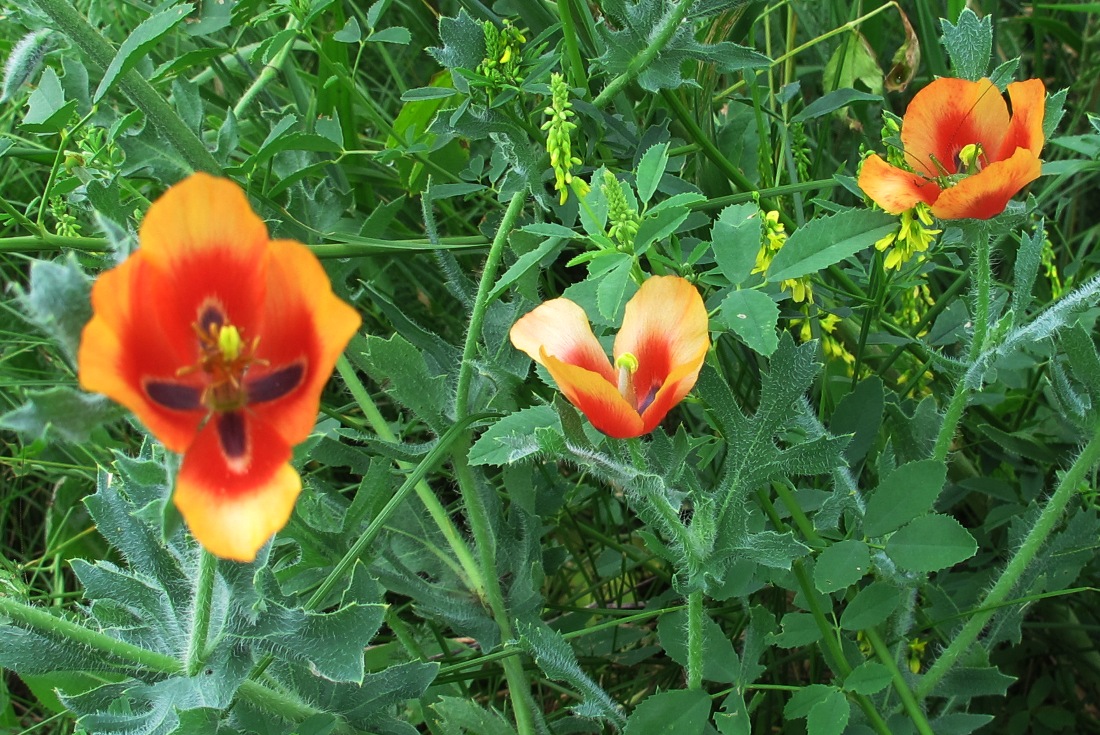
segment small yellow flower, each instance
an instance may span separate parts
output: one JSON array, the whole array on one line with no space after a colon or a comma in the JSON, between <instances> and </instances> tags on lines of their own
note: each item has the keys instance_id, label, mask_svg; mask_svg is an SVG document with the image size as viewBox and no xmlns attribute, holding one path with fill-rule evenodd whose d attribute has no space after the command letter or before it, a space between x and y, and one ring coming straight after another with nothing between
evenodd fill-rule
<instances>
[{"instance_id":1,"label":"small yellow flower","mask_svg":"<svg viewBox=\"0 0 1100 735\"><path fill-rule=\"evenodd\" d=\"M551 104L543 110L548 119L540 128L547 131L546 147L555 176L555 190L559 192L561 205L565 205L570 187L574 179L571 169L582 164L581 159L573 155L571 134L578 126L569 119L575 115L569 98L570 90L562 75L554 72L551 76Z\"/></svg>"},{"instance_id":2,"label":"small yellow flower","mask_svg":"<svg viewBox=\"0 0 1100 735\"><path fill-rule=\"evenodd\" d=\"M884 267L888 270L897 270L917 254L926 252L935 238L942 230L931 228L934 223L930 208L922 202L918 202L913 208L903 211L899 216L899 228L877 241L874 247L881 252L886 252Z\"/></svg>"},{"instance_id":3,"label":"small yellow flower","mask_svg":"<svg viewBox=\"0 0 1100 735\"><path fill-rule=\"evenodd\" d=\"M763 220L764 224L764 239L761 248L758 252L755 265L752 273L764 273L787 239L784 225L779 220L779 211L772 210L765 213ZM780 282L780 288L791 293L793 300L797 303L814 303L812 285L809 275L793 279L786 279Z\"/></svg>"}]
</instances>

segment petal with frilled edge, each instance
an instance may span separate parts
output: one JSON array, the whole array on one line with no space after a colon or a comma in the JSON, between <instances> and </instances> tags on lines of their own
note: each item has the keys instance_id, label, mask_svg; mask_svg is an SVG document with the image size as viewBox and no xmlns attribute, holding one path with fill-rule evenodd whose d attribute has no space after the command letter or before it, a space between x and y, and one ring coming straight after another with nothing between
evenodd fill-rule
<instances>
[{"instance_id":1,"label":"petal with frilled edge","mask_svg":"<svg viewBox=\"0 0 1100 735\"><path fill-rule=\"evenodd\" d=\"M872 154L864 161L858 180L859 187L877 204L890 214L899 214L922 202L930 205L935 202L940 193L939 185L915 173L903 170L889 164L876 154Z\"/></svg>"},{"instance_id":2,"label":"petal with frilled edge","mask_svg":"<svg viewBox=\"0 0 1100 735\"><path fill-rule=\"evenodd\" d=\"M1014 154L1017 148L1025 148L1037 157L1041 152L1044 142L1043 128L1046 94L1044 83L1039 78L1020 82L1015 82L1008 85L1007 90L1012 106L1012 115L1004 141L996 160L1006 160Z\"/></svg>"},{"instance_id":3,"label":"petal with frilled edge","mask_svg":"<svg viewBox=\"0 0 1100 735\"><path fill-rule=\"evenodd\" d=\"M566 398L583 413L598 430L614 438L633 438L645 433L641 416L620 394L616 385L600 374L576 365L566 363L549 354L542 348L539 362L545 366Z\"/></svg>"},{"instance_id":4,"label":"petal with frilled edge","mask_svg":"<svg viewBox=\"0 0 1100 735\"><path fill-rule=\"evenodd\" d=\"M907 162L916 171L931 177L939 176L940 172L932 161L932 155L951 174L957 173L957 155L966 145L980 143L987 156L993 157L999 152L1009 125L1009 113L1005 102L996 86L987 78L977 82L952 78L941 78L933 81L914 96L905 113L900 134Z\"/></svg>"},{"instance_id":5,"label":"petal with frilled edge","mask_svg":"<svg viewBox=\"0 0 1100 735\"><path fill-rule=\"evenodd\" d=\"M513 345L541 364L546 364L543 358L543 352L554 357L563 364L572 365L601 376L604 382L616 385L617 376L604 350L592 332L588 318L583 309L569 299L557 298L540 305L517 321L510 330L510 338Z\"/></svg>"},{"instance_id":6,"label":"petal with frilled edge","mask_svg":"<svg viewBox=\"0 0 1100 735\"><path fill-rule=\"evenodd\" d=\"M149 209L139 230L140 252L163 272L172 276L167 289L158 295L158 309L164 314L166 327L180 340L210 307L220 312L223 322L235 325L247 341L256 336L267 287L265 272L267 267L268 233L264 222L253 212L246 196L239 186L230 180L196 173L167 190Z\"/></svg>"},{"instance_id":7,"label":"petal with frilled edge","mask_svg":"<svg viewBox=\"0 0 1100 735\"><path fill-rule=\"evenodd\" d=\"M696 376L710 346L707 311L697 288L680 276L653 276L645 281L625 307L623 325L615 340L614 353L616 359L627 352L638 359L638 368L633 377L635 390L641 411L649 414L661 389L675 372L683 379L690 375ZM664 394L662 402L674 395L676 399L669 402L653 426L690 390L694 383L694 378L681 386L683 390Z\"/></svg>"},{"instance_id":8,"label":"petal with frilled edge","mask_svg":"<svg viewBox=\"0 0 1100 735\"><path fill-rule=\"evenodd\" d=\"M243 411L215 415L200 432L194 443L184 455L177 478L173 500L196 539L211 553L220 557L245 562L252 561L258 551L269 538L286 524L301 488L300 476L289 464L291 448L275 429Z\"/></svg>"},{"instance_id":9,"label":"petal with frilled edge","mask_svg":"<svg viewBox=\"0 0 1100 735\"><path fill-rule=\"evenodd\" d=\"M261 361L251 367L246 383L251 399L260 401L258 405L249 405L261 419L270 423L290 445L297 444L307 437L315 425L322 390L331 374L337 359L361 324L361 318L357 312L333 293L330 281L321 263L307 247L294 241L278 240L272 242L266 256L267 295L258 329L259 340L256 356Z\"/></svg>"},{"instance_id":10,"label":"petal with frilled edge","mask_svg":"<svg viewBox=\"0 0 1100 735\"><path fill-rule=\"evenodd\" d=\"M101 274L93 286L91 296L93 316L84 328L78 355L78 373L81 386L86 390L105 394L135 413L145 426L172 451L183 452L193 441L205 413L202 408L184 400L184 391L197 396L202 387L197 376L176 377L180 368L194 363L196 356L196 339L189 327L182 337L167 325L157 297L169 288L170 278L151 263L139 251L118 267ZM157 386L178 385L174 400Z\"/></svg>"},{"instance_id":11,"label":"petal with frilled edge","mask_svg":"<svg viewBox=\"0 0 1100 735\"><path fill-rule=\"evenodd\" d=\"M992 163L977 174L965 178L954 186L944 190L932 207L933 214L942 219L955 219L964 218L987 219L1003 212L1009 200L1029 183L1039 177L1041 170L1041 161L1029 150L1020 147L1009 160Z\"/></svg>"}]
</instances>

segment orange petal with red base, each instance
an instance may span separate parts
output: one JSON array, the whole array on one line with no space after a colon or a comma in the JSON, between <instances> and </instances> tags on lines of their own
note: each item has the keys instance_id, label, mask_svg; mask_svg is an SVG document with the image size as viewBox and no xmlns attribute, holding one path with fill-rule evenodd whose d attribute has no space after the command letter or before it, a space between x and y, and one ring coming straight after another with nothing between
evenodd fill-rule
<instances>
[{"instance_id":1,"label":"orange petal with red base","mask_svg":"<svg viewBox=\"0 0 1100 735\"><path fill-rule=\"evenodd\" d=\"M140 255L172 278L154 302L144 305L163 313L163 321L177 339L191 333L191 325L208 305L214 305L228 322L237 327L247 341L256 336L267 288L264 274L269 241L266 225L252 210L244 192L233 181L197 173L167 190L149 209L139 230Z\"/></svg>"},{"instance_id":2,"label":"orange petal with red base","mask_svg":"<svg viewBox=\"0 0 1100 735\"><path fill-rule=\"evenodd\" d=\"M996 160L1006 160L1014 154L1017 148L1025 148L1038 158L1044 143L1043 127L1046 95L1044 83L1039 78L1021 82L1015 82L1008 85L1007 90L1012 106L1012 117L1001 149Z\"/></svg>"},{"instance_id":3,"label":"orange petal with red base","mask_svg":"<svg viewBox=\"0 0 1100 735\"><path fill-rule=\"evenodd\" d=\"M617 376L604 350L592 332L589 320L583 309L569 299L559 298L543 303L516 322L510 330L510 339L513 345L541 364L546 364L543 353L553 357L563 364L576 366L600 376L606 382L616 385Z\"/></svg>"},{"instance_id":4,"label":"orange petal with red base","mask_svg":"<svg viewBox=\"0 0 1100 735\"><path fill-rule=\"evenodd\" d=\"M548 370L566 399L584 413L589 420L598 430L614 438L632 438L646 433L642 419L636 409L627 402L619 392L616 384L610 383L606 377L579 366L568 364L552 356L543 349L539 360Z\"/></svg>"},{"instance_id":5,"label":"orange petal with red base","mask_svg":"<svg viewBox=\"0 0 1100 735\"><path fill-rule=\"evenodd\" d=\"M251 407L257 416L271 423L288 444L298 444L307 437L315 425L321 392L331 373L337 359L362 322L357 312L333 293L330 281L319 260L305 245L292 241L278 240L272 242L266 254L267 295L258 329L261 337L256 356L269 364L256 364L250 369L249 382L263 380L265 376L299 366L302 370L293 389L282 393L279 397Z\"/></svg>"},{"instance_id":6,"label":"orange petal with red base","mask_svg":"<svg viewBox=\"0 0 1100 735\"><path fill-rule=\"evenodd\" d=\"M632 378L647 432L652 430L664 417L693 387L710 345L707 311L698 290L688 280L675 276L654 276L645 281L639 290L626 305L622 327L615 340L614 353L616 359L627 352L638 359L638 369Z\"/></svg>"},{"instance_id":7,"label":"orange petal with red base","mask_svg":"<svg viewBox=\"0 0 1100 735\"><path fill-rule=\"evenodd\" d=\"M1039 177L1041 170L1041 161L1027 148L1018 148L1013 156L1007 160L992 163L978 173L965 178L955 185L944 190L931 208L934 215L942 219L972 218L977 219L988 219L1002 212L1010 199L1029 183Z\"/></svg>"},{"instance_id":8,"label":"orange petal with red base","mask_svg":"<svg viewBox=\"0 0 1100 735\"><path fill-rule=\"evenodd\" d=\"M930 204L934 203L940 194L939 186L934 182L926 179L915 173L903 170L889 164L876 154L871 154L864 162L858 180L858 185L870 199L891 214L899 214L913 207L919 202Z\"/></svg>"},{"instance_id":9,"label":"orange petal with red base","mask_svg":"<svg viewBox=\"0 0 1100 735\"><path fill-rule=\"evenodd\" d=\"M994 156L999 152L1009 125L1009 113L1005 102L996 86L987 78L977 82L951 78L941 78L935 80L916 94L905 112L900 135L908 164L916 171L935 178L941 174L932 160L933 155L949 174L957 173L957 155L968 144L980 143L987 156Z\"/></svg>"},{"instance_id":10,"label":"orange petal with red base","mask_svg":"<svg viewBox=\"0 0 1100 735\"><path fill-rule=\"evenodd\" d=\"M173 500L196 539L211 553L219 557L246 562L252 561L258 551L269 538L286 524L301 488L300 476L289 464L292 449L273 428L249 415L237 412L238 419L228 419L232 414L217 415L208 422L184 456L177 478ZM226 427L223 422L235 421L234 426Z\"/></svg>"},{"instance_id":11,"label":"orange petal with red base","mask_svg":"<svg viewBox=\"0 0 1100 735\"><path fill-rule=\"evenodd\" d=\"M177 369L196 360L195 337L187 323L186 337L182 342L170 325L164 321L158 307L158 298L170 288L169 279L139 251L113 270L101 274L93 286L91 296L93 316L84 329L78 354L79 378L82 389L107 395L130 410L171 450L181 452L191 443L205 414L202 410L181 411L171 409L150 399L145 385L149 379L184 382L176 378ZM192 378L191 384L200 389L197 379Z\"/></svg>"}]
</instances>

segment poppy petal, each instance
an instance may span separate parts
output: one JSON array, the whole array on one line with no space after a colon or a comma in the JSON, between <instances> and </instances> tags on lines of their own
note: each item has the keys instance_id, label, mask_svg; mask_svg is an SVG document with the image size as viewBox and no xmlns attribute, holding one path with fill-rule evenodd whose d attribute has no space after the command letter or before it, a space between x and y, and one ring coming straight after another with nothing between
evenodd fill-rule
<instances>
[{"instance_id":1,"label":"poppy petal","mask_svg":"<svg viewBox=\"0 0 1100 735\"><path fill-rule=\"evenodd\" d=\"M934 203L940 194L939 185L917 174L890 165L877 154L872 154L865 159L858 180L858 185L870 199L891 214L900 214L921 202L928 204Z\"/></svg>"},{"instance_id":2,"label":"poppy petal","mask_svg":"<svg viewBox=\"0 0 1100 735\"><path fill-rule=\"evenodd\" d=\"M251 407L260 418L271 423L288 444L296 444L304 440L314 428L319 408L320 395L333 370L337 359L361 324L359 313L333 293L330 280L319 260L306 246L294 241L273 240L266 256L267 299L264 305L256 356L267 364L256 364L249 370L248 391L261 403ZM291 380L296 365L302 369L296 381Z\"/></svg>"},{"instance_id":3,"label":"poppy petal","mask_svg":"<svg viewBox=\"0 0 1100 735\"><path fill-rule=\"evenodd\" d=\"M653 276L645 281L625 307L622 327L615 340L614 353L616 359L627 352L638 359L638 368L633 377L635 391L646 414L653 408L652 403L672 374L681 372L683 368L697 376L710 345L707 310L697 289L687 280L677 276ZM684 391L665 409L665 413L689 391L693 384L691 379Z\"/></svg>"},{"instance_id":4,"label":"poppy petal","mask_svg":"<svg viewBox=\"0 0 1100 735\"><path fill-rule=\"evenodd\" d=\"M567 400L583 412L595 428L613 438L630 438L639 436L645 433L642 420L637 411L619 393L617 387L600 374L576 365L567 363L549 354L543 347L538 361L546 367Z\"/></svg>"},{"instance_id":5,"label":"poppy petal","mask_svg":"<svg viewBox=\"0 0 1100 735\"><path fill-rule=\"evenodd\" d=\"M197 540L212 554L224 558L248 562L271 536L286 524L301 488L301 479L289 463L291 448L272 427L243 412L230 412L217 415L203 428L185 454L178 474L173 500Z\"/></svg>"},{"instance_id":6,"label":"poppy petal","mask_svg":"<svg viewBox=\"0 0 1100 735\"><path fill-rule=\"evenodd\" d=\"M197 173L168 189L148 210L140 228L141 253L161 271L173 275L153 303L165 316L163 320L169 328L190 331L192 323L206 319L212 309L220 314L222 322L237 326L246 340L255 336L266 287L265 271L268 236L266 225L252 210L247 198L239 186L230 180Z\"/></svg>"},{"instance_id":7,"label":"poppy petal","mask_svg":"<svg viewBox=\"0 0 1100 735\"><path fill-rule=\"evenodd\" d=\"M993 156L1000 151L1009 120L1007 105L994 84L987 78L977 82L946 77L934 80L915 95L905 112L900 135L908 163L919 173L932 177L941 175L932 157L943 166L948 174L958 173L956 156L966 145L980 143L987 156Z\"/></svg>"},{"instance_id":8,"label":"poppy petal","mask_svg":"<svg viewBox=\"0 0 1100 735\"><path fill-rule=\"evenodd\" d=\"M696 365L688 364L676 367L656 393L650 405L642 411L643 434L653 431L673 408L682 401L695 385L703 362L702 357Z\"/></svg>"},{"instance_id":9,"label":"poppy petal","mask_svg":"<svg viewBox=\"0 0 1100 735\"><path fill-rule=\"evenodd\" d=\"M79 379L83 389L106 395L135 413L142 423L172 451L183 452L194 439L206 411L187 402L172 405L150 393L149 385L167 381L200 392L199 384L176 376L177 369L196 359L193 333L183 345L172 339L157 317L155 294L163 288L164 276L138 252L118 267L102 274L93 286L91 296L93 316L84 328L78 353Z\"/></svg>"},{"instance_id":10,"label":"poppy petal","mask_svg":"<svg viewBox=\"0 0 1100 735\"><path fill-rule=\"evenodd\" d=\"M558 298L543 303L517 321L510 330L510 338L513 345L539 363L549 367L543 358L544 354L552 356L563 364L575 366L599 376L614 387L617 383L617 376L603 348L592 332L588 317L582 308L569 299Z\"/></svg>"},{"instance_id":11,"label":"poppy petal","mask_svg":"<svg viewBox=\"0 0 1100 735\"><path fill-rule=\"evenodd\" d=\"M1002 212L1010 199L1029 183L1039 177L1041 170L1041 161L1027 148L1018 148L1013 156L1005 161L994 162L976 174L964 178L956 185L944 190L932 207L932 213L941 219L956 219L963 218L988 219Z\"/></svg>"},{"instance_id":12,"label":"poppy petal","mask_svg":"<svg viewBox=\"0 0 1100 735\"><path fill-rule=\"evenodd\" d=\"M1042 80L1034 79L1021 82L1015 82L1008 85L1007 90L1012 105L1012 115L1004 142L996 160L1006 160L1014 154L1017 148L1026 148L1037 157L1041 152L1044 142L1043 127L1046 91Z\"/></svg>"}]
</instances>

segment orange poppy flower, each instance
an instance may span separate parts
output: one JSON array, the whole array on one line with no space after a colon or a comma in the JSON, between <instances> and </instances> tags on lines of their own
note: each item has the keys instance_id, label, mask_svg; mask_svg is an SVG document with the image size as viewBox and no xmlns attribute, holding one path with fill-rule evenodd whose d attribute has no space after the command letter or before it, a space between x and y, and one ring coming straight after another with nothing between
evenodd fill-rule
<instances>
[{"instance_id":1,"label":"orange poppy flower","mask_svg":"<svg viewBox=\"0 0 1100 735\"><path fill-rule=\"evenodd\" d=\"M614 438L634 438L652 431L675 405L693 388L710 345L707 312L697 289L682 277L650 277L626 305L622 327L614 340L614 368L594 334L584 310L569 299L559 298L543 303L514 324L509 334L513 345L547 368L566 398L587 416L596 428Z\"/></svg>"},{"instance_id":2,"label":"orange poppy flower","mask_svg":"<svg viewBox=\"0 0 1100 735\"><path fill-rule=\"evenodd\" d=\"M217 556L249 562L270 536L285 525L301 488L301 479L289 463L292 446L304 440L314 427L321 393L336 360L361 323L357 312L334 295L323 267L308 248L294 241L269 240L266 225L251 209L242 189L230 181L198 173L170 189L149 208L140 229L140 249L119 266L100 275L92 290L93 317L84 329L78 356L80 383L86 390L104 393L131 410L168 449L183 453L173 500L200 544Z\"/></svg>"},{"instance_id":3,"label":"orange poppy flower","mask_svg":"<svg viewBox=\"0 0 1100 735\"><path fill-rule=\"evenodd\" d=\"M858 181L862 190L886 211L897 215L922 201L930 206L933 214L942 219L974 218L987 219L1002 212L1011 198L1041 173L1039 156L1044 143L1043 126L1046 88L1040 79L1008 84L1011 111L996 86L988 78L977 81L940 77L916 94L905 112L900 135L909 170L890 165L875 153L865 159Z\"/></svg>"}]
</instances>

